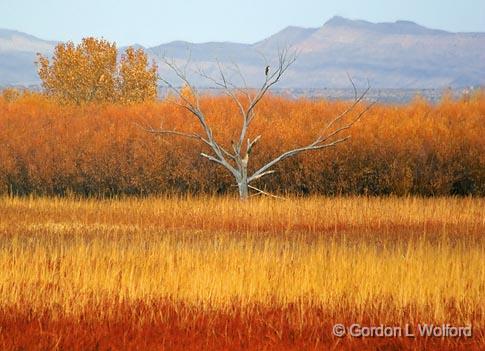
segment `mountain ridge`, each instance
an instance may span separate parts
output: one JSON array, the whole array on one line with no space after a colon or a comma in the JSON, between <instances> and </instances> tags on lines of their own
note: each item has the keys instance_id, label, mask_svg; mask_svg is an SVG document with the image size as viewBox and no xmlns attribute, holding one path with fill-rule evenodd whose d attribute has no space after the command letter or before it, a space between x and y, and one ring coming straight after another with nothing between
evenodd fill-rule
<instances>
[{"instance_id":1,"label":"mountain ridge","mask_svg":"<svg viewBox=\"0 0 485 351\"><path fill-rule=\"evenodd\" d=\"M479 86L485 85L485 33L475 32L461 32L455 33L437 29L431 29L411 21L400 20L393 22L374 23L363 20L348 19L340 16L333 16L320 27L312 28L288 26L268 37L254 43L248 44L227 41L217 42L193 43L179 40L145 48L139 44L134 44L138 48L143 48L151 58L159 64L161 74L170 78L175 78L161 63L163 55L181 63L190 56L192 64L210 74L216 74L218 68L216 60L228 68L236 63L246 78L249 86L258 86L264 78L261 68L266 66L265 58L274 65L277 50L286 47L299 52L299 57L279 86L285 88L348 88L347 73L351 74L355 81L362 84L369 80L374 88L433 88ZM34 61L37 50L49 56L58 42L43 40L29 34L13 30L0 29L0 85L20 85L39 84ZM210 83L195 74L191 78L200 87Z\"/></svg>"}]
</instances>

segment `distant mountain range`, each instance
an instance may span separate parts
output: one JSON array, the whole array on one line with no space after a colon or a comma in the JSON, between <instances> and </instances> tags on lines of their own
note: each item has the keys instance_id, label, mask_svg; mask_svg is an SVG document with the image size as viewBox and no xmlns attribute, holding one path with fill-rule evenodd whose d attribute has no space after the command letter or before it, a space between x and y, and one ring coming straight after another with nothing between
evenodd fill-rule
<instances>
[{"instance_id":1,"label":"distant mountain range","mask_svg":"<svg viewBox=\"0 0 485 351\"><path fill-rule=\"evenodd\" d=\"M226 67L230 76L235 80L239 79L232 69L236 62L245 77L249 86L258 86L264 78L265 56L273 63L279 48L287 47L300 53L298 59L281 82L280 87L310 89L333 88L348 88L347 72L359 84L363 84L368 80L373 88L419 89L433 88L438 89L448 87L457 88L485 85L485 33L452 33L440 30L429 29L410 21L399 21L392 23L372 23L360 20L351 20L340 17L334 17L318 28L289 27L257 43L245 44L226 42L213 42L197 44L180 41L176 41L145 49L149 56L160 64L160 74L173 78L161 62L161 57L172 58L181 65L190 55L192 68L202 68L207 74L217 74L217 60ZM34 62L36 53L51 54L57 42L43 40L27 34L10 30L0 29L0 85L34 85L39 83ZM211 86L210 82L192 73L190 77L199 86Z\"/></svg>"}]
</instances>

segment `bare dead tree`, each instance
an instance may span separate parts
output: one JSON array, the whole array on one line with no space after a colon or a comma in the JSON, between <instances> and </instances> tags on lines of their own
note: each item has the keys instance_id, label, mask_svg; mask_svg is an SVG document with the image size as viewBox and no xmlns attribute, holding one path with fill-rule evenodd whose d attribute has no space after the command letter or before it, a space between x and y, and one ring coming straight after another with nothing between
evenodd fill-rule
<instances>
[{"instance_id":1,"label":"bare dead tree","mask_svg":"<svg viewBox=\"0 0 485 351\"><path fill-rule=\"evenodd\" d=\"M346 118L362 103L370 88L369 86L359 95L353 80L348 76L354 90L354 101L341 113L330 121L316 136L309 144L284 152L252 173L248 175L248 165L251 154L255 146L260 140L260 135L251 140L247 135L252 122L256 116L255 111L256 107L271 87L278 83L288 69L295 61L297 57L296 53L290 53L287 48L279 52L277 66L271 69L266 61L266 67L263 71L265 79L259 89L254 91L249 90L243 75L237 64L233 64L233 68L243 82L244 87L242 88L233 83L227 76L221 63L217 61L219 78L214 78L200 69L196 72L210 81L222 90L226 95L230 97L237 107L241 118L241 126L238 140L231 142L232 150L227 150L215 139L211 128L207 121L205 113L201 109L199 101L200 95L197 89L189 80L187 74L188 60L186 66L180 67L172 60L164 59L164 62L190 92L191 98L182 93L182 88L176 86L168 80L162 77L159 79L179 98L175 103L188 111L195 117L202 128L203 133L189 133L161 128L145 127L148 132L159 135L172 135L195 139L208 146L211 151L210 155L201 151L201 156L224 167L235 179L241 199L248 199L250 188L260 194L271 195L250 184L274 172L271 168L279 162L307 151L318 150L333 147L349 139L349 135L344 136L343 132L349 130L370 108L373 104L369 104L350 120Z\"/></svg>"}]
</instances>

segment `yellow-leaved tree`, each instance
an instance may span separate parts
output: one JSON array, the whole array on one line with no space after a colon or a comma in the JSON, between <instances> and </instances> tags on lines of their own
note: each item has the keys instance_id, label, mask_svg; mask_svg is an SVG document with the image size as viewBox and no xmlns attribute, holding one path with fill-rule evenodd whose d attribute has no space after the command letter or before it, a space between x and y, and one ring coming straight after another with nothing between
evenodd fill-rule
<instances>
[{"instance_id":1,"label":"yellow-leaved tree","mask_svg":"<svg viewBox=\"0 0 485 351\"><path fill-rule=\"evenodd\" d=\"M63 103L71 103L80 104L88 102L140 102L155 98L157 89L157 66L153 63L150 67L146 54L141 50L134 50L129 47L118 63L117 58L117 50L116 45L105 40L90 37L83 39L80 44L75 45L71 42L57 44L52 60L38 53L38 71L45 93L57 99Z\"/></svg>"},{"instance_id":2,"label":"yellow-leaved tree","mask_svg":"<svg viewBox=\"0 0 485 351\"><path fill-rule=\"evenodd\" d=\"M119 95L122 102L129 103L136 103L155 99L157 95L157 67L154 61L150 67L146 53L141 49L136 50L129 46L121 57L119 71Z\"/></svg>"}]
</instances>

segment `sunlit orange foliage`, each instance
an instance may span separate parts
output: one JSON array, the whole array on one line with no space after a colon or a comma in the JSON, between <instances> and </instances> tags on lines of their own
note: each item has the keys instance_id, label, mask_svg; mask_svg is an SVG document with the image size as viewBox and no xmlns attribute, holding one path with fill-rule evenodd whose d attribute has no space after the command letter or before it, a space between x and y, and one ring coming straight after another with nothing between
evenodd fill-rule
<instances>
[{"instance_id":1,"label":"sunlit orange foliage","mask_svg":"<svg viewBox=\"0 0 485 351\"><path fill-rule=\"evenodd\" d=\"M200 157L199 152L211 152L196 141L172 136L156 137L143 130L140 125L160 126L181 131L195 131L199 128L191 114L167 100L133 105L102 104L64 105L37 94L25 94L13 100L0 97L0 191L21 194L64 194L70 192L87 195L151 194L166 193L222 193L235 191L231 177L224 169ZM478 93L470 98L455 100L445 96L436 106L418 98L406 105L376 105L351 131L353 139L332 149L308 153L286 160L275 167L276 173L261 179L257 186L273 192L304 194L419 194L423 195L468 194L485 195L485 93ZM261 134L261 140L254 149L249 167L255 169L283 151L310 141L325 123L344 109L348 103L303 98L295 100L269 95L259 106L249 134L251 138ZM217 140L230 150L230 143L238 134L240 119L236 108L227 97L205 96L200 101Z\"/></svg>"},{"instance_id":2,"label":"sunlit orange foliage","mask_svg":"<svg viewBox=\"0 0 485 351\"><path fill-rule=\"evenodd\" d=\"M118 65L116 44L105 40L89 37L83 39L81 43L77 45L71 42L61 43L56 46L52 61L38 53L38 71L45 92L62 103L109 102L119 101L128 102L138 102L148 100L152 100L156 97L157 77L157 67L154 63L150 68L146 54L142 49L127 48Z\"/></svg>"}]
</instances>

